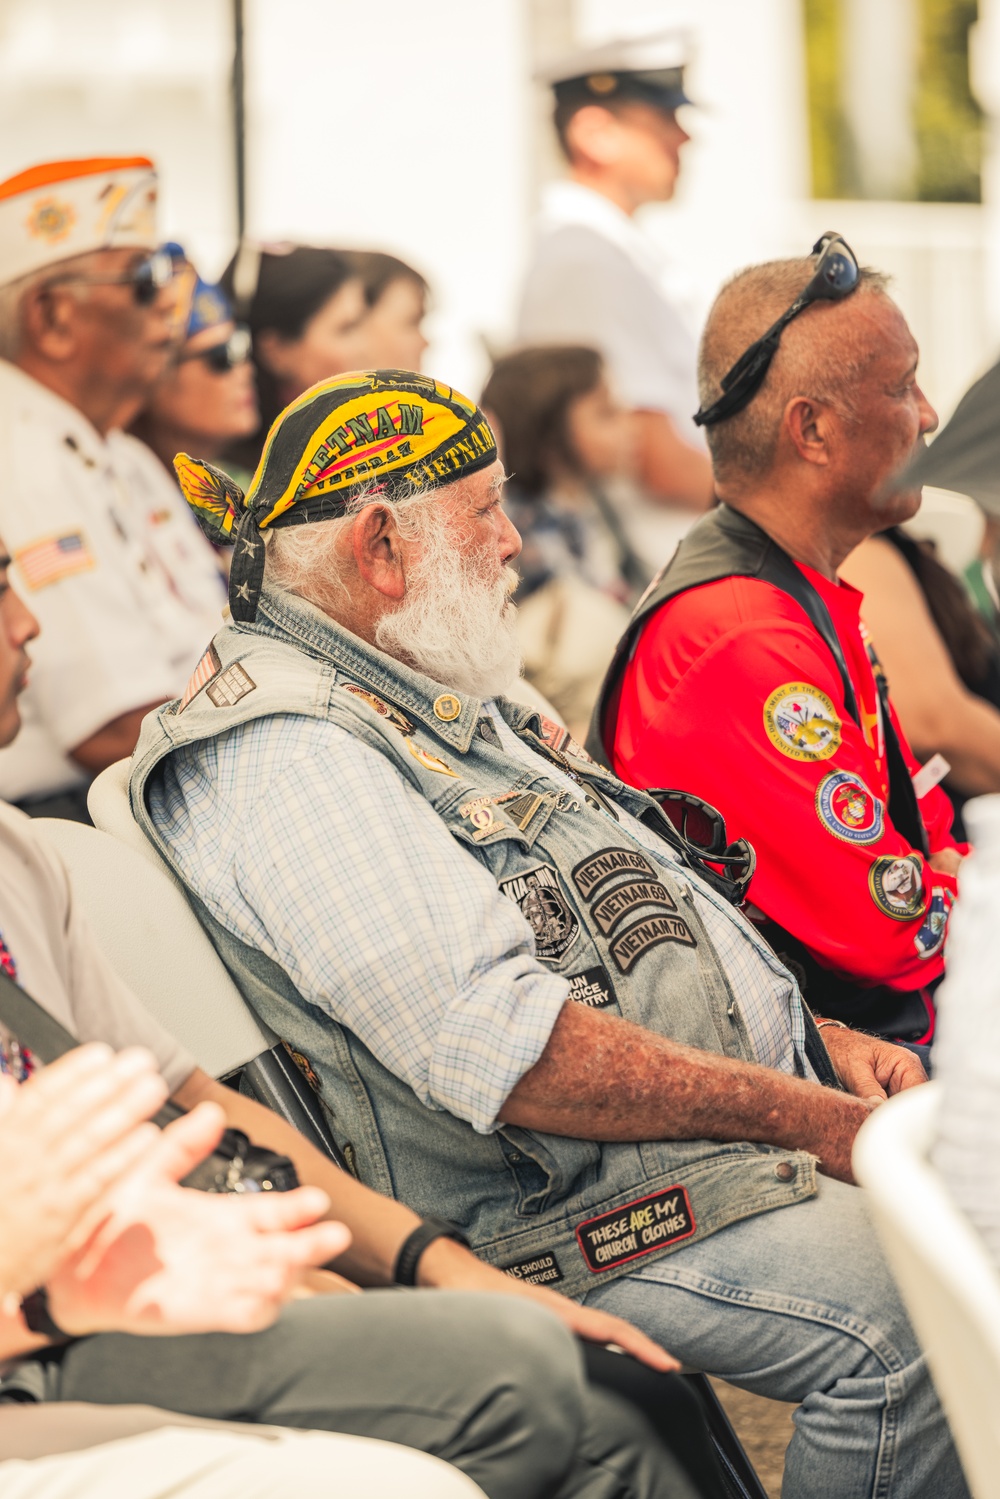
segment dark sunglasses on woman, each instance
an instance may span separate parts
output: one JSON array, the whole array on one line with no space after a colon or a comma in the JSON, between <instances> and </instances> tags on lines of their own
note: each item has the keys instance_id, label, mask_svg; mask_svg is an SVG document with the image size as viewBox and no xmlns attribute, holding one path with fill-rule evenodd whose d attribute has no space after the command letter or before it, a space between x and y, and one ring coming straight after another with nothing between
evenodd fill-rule
<instances>
[{"instance_id":1,"label":"dark sunglasses on woman","mask_svg":"<svg viewBox=\"0 0 1000 1499\"><path fill-rule=\"evenodd\" d=\"M175 361L179 364L193 360L201 360L213 373L224 374L249 360L251 350L251 334L247 327L240 325L235 328L227 339L201 350L182 353Z\"/></svg>"}]
</instances>

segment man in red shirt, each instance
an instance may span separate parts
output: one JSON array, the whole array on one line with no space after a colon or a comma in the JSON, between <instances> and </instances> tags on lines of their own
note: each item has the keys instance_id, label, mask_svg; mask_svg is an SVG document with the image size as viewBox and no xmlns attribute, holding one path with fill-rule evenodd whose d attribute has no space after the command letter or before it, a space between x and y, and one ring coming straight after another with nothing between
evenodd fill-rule
<instances>
[{"instance_id":1,"label":"man in red shirt","mask_svg":"<svg viewBox=\"0 0 1000 1499\"><path fill-rule=\"evenodd\" d=\"M700 391L720 506L698 524L641 601L603 687L591 745L623 779L637 786L681 788L718 807L732 832L752 842L758 861L749 899L775 948L792 963L813 1009L902 1040L930 1040L934 1023L928 989L943 973L942 950L962 852L950 836L951 809L929 766L921 771L894 716L880 667L858 617L862 595L837 579L837 568L861 539L915 514L921 494L890 485L937 418L916 382L917 347L881 276L861 269L841 239L826 235L810 257L751 267L724 287L710 314L700 350Z\"/></svg>"}]
</instances>

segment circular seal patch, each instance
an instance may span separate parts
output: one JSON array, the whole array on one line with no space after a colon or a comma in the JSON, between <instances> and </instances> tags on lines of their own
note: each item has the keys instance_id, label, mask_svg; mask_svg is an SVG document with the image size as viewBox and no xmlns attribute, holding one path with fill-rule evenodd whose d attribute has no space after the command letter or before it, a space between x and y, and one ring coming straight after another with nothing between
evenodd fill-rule
<instances>
[{"instance_id":1,"label":"circular seal patch","mask_svg":"<svg viewBox=\"0 0 1000 1499\"><path fill-rule=\"evenodd\" d=\"M921 859L916 854L898 857L883 856L874 861L869 872L869 886L873 901L884 914L895 920L908 921L924 914L927 904L923 889L923 873Z\"/></svg>"},{"instance_id":2,"label":"circular seal patch","mask_svg":"<svg viewBox=\"0 0 1000 1499\"><path fill-rule=\"evenodd\" d=\"M801 682L789 682L776 689L765 702L763 713L764 727L768 737L780 752L796 760L811 761L827 759L833 755L841 743L841 724L830 698L813 685Z\"/></svg>"},{"instance_id":3,"label":"circular seal patch","mask_svg":"<svg viewBox=\"0 0 1000 1499\"><path fill-rule=\"evenodd\" d=\"M826 828L836 837L858 845L867 845L877 842L882 835L884 827L884 814L882 801L874 796L860 778L846 771L836 771L826 775L817 789L815 803L817 814Z\"/></svg>"},{"instance_id":4,"label":"circular seal patch","mask_svg":"<svg viewBox=\"0 0 1000 1499\"><path fill-rule=\"evenodd\" d=\"M451 694L442 694L434 701L433 710L437 718L443 721L450 722L457 718L461 712L461 702L457 697Z\"/></svg>"}]
</instances>

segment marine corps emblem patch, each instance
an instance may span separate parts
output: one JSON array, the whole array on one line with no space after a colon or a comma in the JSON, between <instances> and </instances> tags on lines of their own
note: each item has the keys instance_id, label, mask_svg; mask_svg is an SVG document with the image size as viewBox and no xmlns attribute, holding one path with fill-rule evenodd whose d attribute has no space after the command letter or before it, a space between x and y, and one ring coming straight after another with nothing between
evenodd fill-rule
<instances>
[{"instance_id":1,"label":"marine corps emblem patch","mask_svg":"<svg viewBox=\"0 0 1000 1499\"><path fill-rule=\"evenodd\" d=\"M835 771L825 776L817 789L815 800L817 814L824 825L835 837L859 845L873 844L881 838L884 828L884 814L882 802L872 794L860 778L846 771Z\"/></svg>"},{"instance_id":2,"label":"marine corps emblem patch","mask_svg":"<svg viewBox=\"0 0 1000 1499\"><path fill-rule=\"evenodd\" d=\"M841 723L830 698L813 685L801 682L789 682L777 688L766 700L763 711L764 728L768 738L781 753L799 761L812 761L828 759L835 753L841 742Z\"/></svg>"}]
</instances>

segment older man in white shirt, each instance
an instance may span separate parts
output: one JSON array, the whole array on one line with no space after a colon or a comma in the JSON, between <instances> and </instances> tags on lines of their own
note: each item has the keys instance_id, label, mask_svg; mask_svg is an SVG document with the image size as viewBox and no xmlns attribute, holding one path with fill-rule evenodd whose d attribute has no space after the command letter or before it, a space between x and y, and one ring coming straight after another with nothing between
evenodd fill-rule
<instances>
[{"instance_id":1,"label":"older man in white shirt","mask_svg":"<svg viewBox=\"0 0 1000 1499\"><path fill-rule=\"evenodd\" d=\"M0 527L15 560L14 577L45 628L23 704L24 730L17 744L0 752L0 795L34 813L86 817L84 794L90 777L132 749L143 713L178 690L220 621L224 595L213 551L193 525L178 491L147 449L119 429L137 410L171 355L172 307L170 256L156 251L156 174L150 161L139 157L48 163L0 183L0 456L5 480L0 499Z\"/></svg>"}]
</instances>

